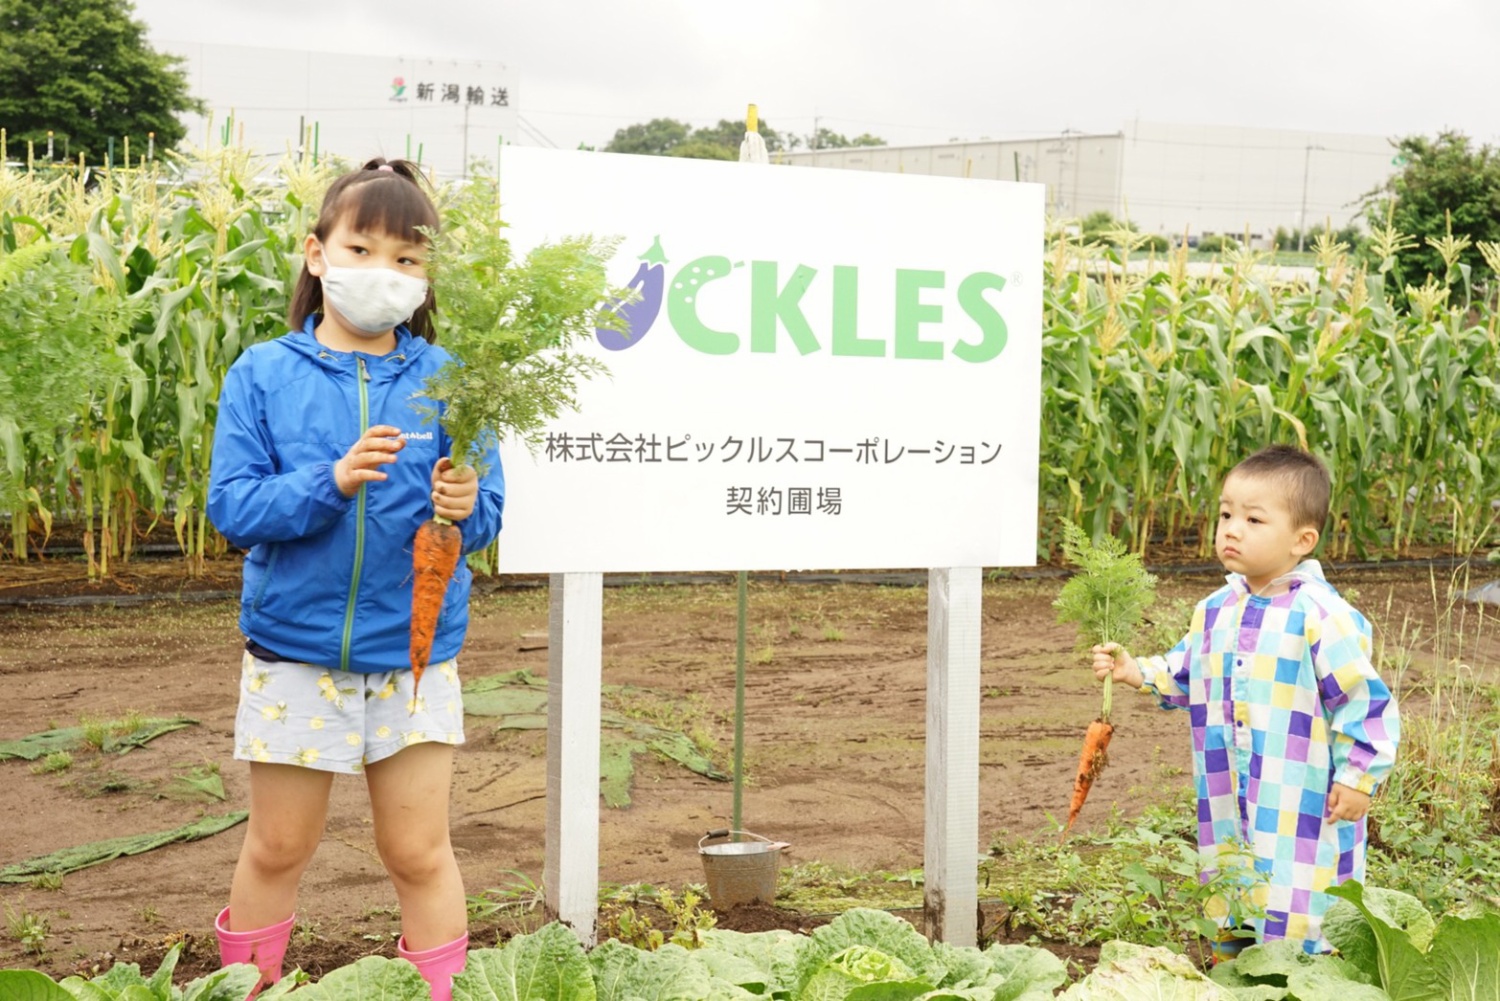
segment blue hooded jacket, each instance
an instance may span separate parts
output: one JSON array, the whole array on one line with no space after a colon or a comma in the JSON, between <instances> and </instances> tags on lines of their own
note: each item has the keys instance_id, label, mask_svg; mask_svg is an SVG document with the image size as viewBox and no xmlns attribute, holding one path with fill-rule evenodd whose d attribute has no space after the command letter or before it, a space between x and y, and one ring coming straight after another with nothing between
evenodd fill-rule
<instances>
[{"instance_id":1,"label":"blue hooded jacket","mask_svg":"<svg viewBox=\"0 0 1500 1001\"><path fill-rule=\"evenodd\" d=\"M228 370L218 406L207 511L216 528L233 544L249 550L244 562L240 626L247 638L290 660L363 673L409 668L413 536L419 524L431 516L431 472L439 458L449 454L451 442L435 419L424 421L415 406L438 406L423 394L425 381L449 360L449 354L398 326L396 349L383 356L332 351L315 340L311 316L302 330L250 347ZM353 498L345 498L334 483L333 466L369 427L380 424L399 427L406 442L395 463L380 467L389 479L365 484ZM500 531L505 482L495 441L491 441L483 462L485 470L472 516L458 523L466 555L491 543ZM461 560L446 592L430 660L433 665L456 655L466 635L471 572Z\"/></svg>"}]
</instances>

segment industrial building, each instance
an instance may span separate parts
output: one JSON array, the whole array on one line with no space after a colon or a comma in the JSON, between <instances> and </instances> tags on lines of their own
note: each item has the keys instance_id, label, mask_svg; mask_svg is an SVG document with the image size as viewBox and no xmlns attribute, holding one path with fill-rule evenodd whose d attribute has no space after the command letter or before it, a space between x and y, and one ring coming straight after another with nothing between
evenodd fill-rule
<instances>
[{"instance_id":1,"label":"industrial building","mask_svg":"<svg viewBox=\"0 0 1500 1001\"><path fill-rule=\"evenodd\" d=\"M1047 186L1048 214L1058 220L1080 219L1099 209L1130 220L1143 232L1196 238L1223 233L1267 247L1278 227L1289 230L1331 222L1338 229L1360 219L1360 198L1383 184L1395 169L1392 139L1384 136L1135 122L1115 134L1068 132L1034 138L972 141L920 146L857 147L780 153L776 160L794 165L1040 182ZM325 53L157 40L157 49L183 57L191 89L208 103L208 115L187 117L189 140L197 145L240 142L275 160L290 150L360 160L376 154L419 159L439 177L460 177L475 157L494 160L499 142L528 144L537 139L519 113L517 73L505 63Z\"/></svg>"},{"instance_id":2,"label":"industrial building","mask_svg":"<svg viewBox=\"0 0 1500 1001\"><path fill-rule=\"evenodd\" d=\"M854 147L781 153L776 159L795 165L1038 182L1046 184L1048 213L1055 219L1080 219L1099 209L1132 221L1141 231L1174 237L1228 234L1266 247L1279 226L1289 230L1331 222L1338 229L1359 219L1361 197L1381 186L1395 169L1393 141L1385 136L1137 122L1114 134L1085 134L1074 132L1024 140L989 140L906 147Z\"/></svg>"},{"instance_id":3,"label":"industrial building","mask_svg":"<svg viewBox=\"0 0 1500 1001\"><path fill-rule=\"evenodd\" d=\"M376 155L418 159L440 176L459 177L476 156L494 162L501 138L510 143L520 138L516 71L500 62L338 54L152 39L157 50L182 57L191 91L206 100L208 114L184 116L189 142L201 146L238 142L274 160L293 150L303 154L332 155L357 162Z\"/></svg>"}]
</instances>

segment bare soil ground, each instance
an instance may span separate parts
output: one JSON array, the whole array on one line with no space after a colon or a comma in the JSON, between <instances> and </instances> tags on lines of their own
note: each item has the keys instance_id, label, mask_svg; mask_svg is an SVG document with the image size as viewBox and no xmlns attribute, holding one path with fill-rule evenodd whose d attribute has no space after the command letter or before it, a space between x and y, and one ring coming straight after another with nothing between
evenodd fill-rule
<instances>
[{"instance_id":1,"label":"bare soil ground","mask_svg":"<svg viewBox=\"0 0 1500 1001\"><path fill-rule=\"evenodd\" d=\"M88 584L81 564L55 561L0 568L0 742L88 720L182 716L198 721L124 755L77 752L70 768L48 773L23 760L0 761L0 867L68 847L124 835L170 830L209 814L245 809L247 768L231 756L242 638L236 629L238 570L232 559L211 563L207 577L189 580L175 561L134 561L105 584ZM750 587L744 826L790 844L784 867L819 863L861 871L910 872L922 867L927 616L925 577L917 585L755 580ZM1065 811L1082 731L1098 711L1098 688L1050 606L1060 581L1046 576L986 583L982 642L980 850L998 836L1055 836L1054 817ZM211 920L225 901L243 826L202 840L169 846L70 873L58 887L35 883L1 885L0 968L35 968L57 977L133 960L149 972L172 942L188 943L181 973L195 976L217 965ZM721 576L716 583L610 586L605 593L604 683L632 687L631 712L709 743L724 772L731 766L735 670L735 589ZM545 732L497 729L494 718L470 717L467 744L457 753L452 810L453 838L469 892L515 884L514 871L541 884L546 780ZM399 925L395 897L375 853L363 783L344 777L335 782L325 840L302 884L299 928L287 959L316 975L371 953L392 954ZM601 812L601 880L606 884L643 883L677 889L705 880L696 842L707 829L729 825L732 787L649 755L637 759L629 807ZM1083 812L1080 828L1101 823L1113 808L1132 815L1187 782L1188 732L1182 716L1157 711L1146 699L1118 698L1110 767ZM481 581L461 670L466 680L521 669L545 678L548 654L522 638L547 631L547 589ZM1400 630L1436 630L1448 571L1410 567L1331 574L1394 642ZM722 928L812 927L830 915L756 906L719 915ZM225 801L173 795L175 776L219 769ZM1164 599L1196 600L1218 584L1219 575L1173 573L1160 586ZM44 919L50 932L40 956L23 950L10 924L24 915ZM474 923L475 945L489 945L515 928L515 921L489 920Z\"/></svg>"}]
</instances>

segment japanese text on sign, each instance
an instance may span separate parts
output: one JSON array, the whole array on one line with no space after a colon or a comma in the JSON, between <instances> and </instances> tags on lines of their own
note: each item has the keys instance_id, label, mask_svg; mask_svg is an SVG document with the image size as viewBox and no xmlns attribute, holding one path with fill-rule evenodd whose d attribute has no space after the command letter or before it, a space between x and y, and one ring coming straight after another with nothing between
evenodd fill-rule
<instances>
[{"instance_id":1,"label":"japanese text on sign","mask_svg":"<svg viewBox=\"0 0 1500 1001\"><path fill-rule=\"evenodd\" d=\"M508 87L495 87L471 86L454 83L417 82L416 87L416 100L426 102L448 103L473 106L509 107Z\"/></svg>"},{"instance_id":2,"label":"japanese text on sign","mask_svg":"<svg viewBox=\"0 0 1500 1001\"><path fill-rule=\"evenodd\" d=\"M819 514L839 516L842 512L842 488L835 486L813 488L807 486L771 487L729 486L727 490L726 515L790 516Z\"/></svg>"},{"instance_id":3,"label":"japanese text on sign","mask_svg":"<svg viewBox=\"0 0 1500 1001\"><path fill-rule=\"evenodd\" d=\"M1003 445L985 440L947 441L942 440L899 442L881 437L836 441L782 437L727 437L723 439L695 440L691 434L671 435L591 432L587 433L553 432L547 434L543 454L546 461L565 463L667 463L704 462L765 464L845 462L862 465L922 464L989 465L999 456Z\"/></svg>"}]
</instances>

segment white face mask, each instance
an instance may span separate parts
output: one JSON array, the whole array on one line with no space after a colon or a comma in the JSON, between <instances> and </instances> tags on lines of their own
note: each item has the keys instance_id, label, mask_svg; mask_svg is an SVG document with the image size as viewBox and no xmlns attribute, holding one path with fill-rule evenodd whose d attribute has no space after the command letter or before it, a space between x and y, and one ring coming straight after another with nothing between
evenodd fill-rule
<instances>
[{"instance_id":1,"label":"white face mask","mask_svg":"<svg viewBox=\"0 0 1500 1001\"><path fill-rule=\"evenodd\" d=\"M428 287L427 280L386 268L374 267L340 267L327 265L321 279L324 298L349 325L354 333L368 337L377 337L389 332L396 325L409 319L426 299Z\"/></svg>"}]
</instances>

